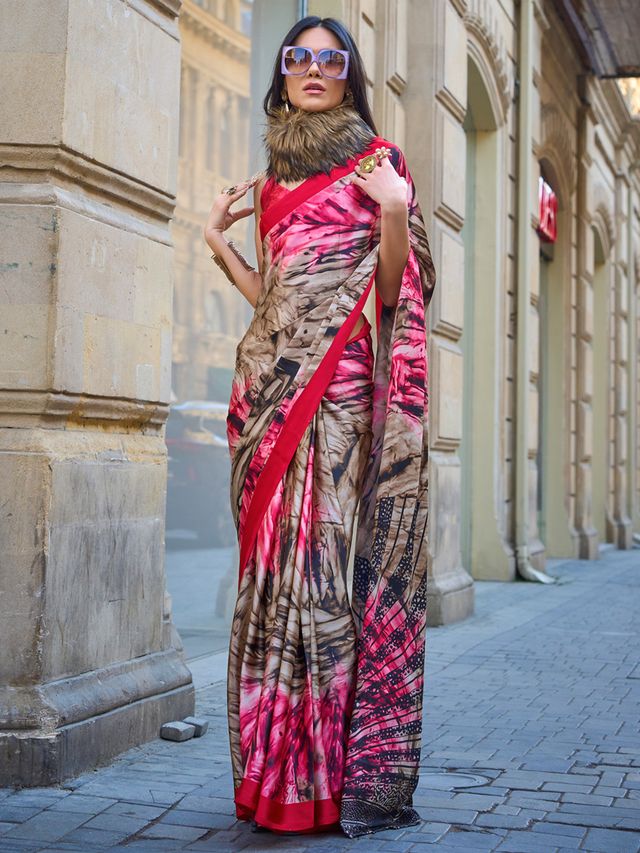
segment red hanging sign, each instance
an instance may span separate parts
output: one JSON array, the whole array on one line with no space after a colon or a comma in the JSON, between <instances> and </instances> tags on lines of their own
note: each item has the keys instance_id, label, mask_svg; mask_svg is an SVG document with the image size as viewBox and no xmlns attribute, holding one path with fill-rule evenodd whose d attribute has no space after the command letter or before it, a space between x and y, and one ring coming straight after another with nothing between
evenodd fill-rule
<instances>
[{"instance_id":1,"label":"red hanging sign","mask_svg":"<svg viewBox=\"0 0 640 853\"><path fill-rule=\"evenodd\" d=\"M558 206L557 197L550 185L540 175L539 182L539 224L537 230L539 237L546 242L555 242L557 235L557 212Z\"/></svg>"}]
</instances>

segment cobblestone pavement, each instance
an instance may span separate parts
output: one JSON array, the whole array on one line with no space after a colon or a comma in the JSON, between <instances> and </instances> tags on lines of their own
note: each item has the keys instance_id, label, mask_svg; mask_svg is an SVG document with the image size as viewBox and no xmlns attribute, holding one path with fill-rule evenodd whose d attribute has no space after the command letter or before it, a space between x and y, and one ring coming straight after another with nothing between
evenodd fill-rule
<instances>
[{"instance_id":1,"label":"cobblestone pavement","mask_svg":"<svg viewBox=\"0 0 640 853\"><path fill-rule=\"evenodd\" d=\"M424 740L420 784L413 800L423 819L422 825L352 840L339 832L285 837L271 833L252 833L249 823L234 820L223 683L199 692L197 713L211 720L207 735L181 744L157 740L128 752L109 767L88 773L59 788L0 792L0 852L45 851L160 853L167 851L338 851L356 848L371 851L511 851L515 853L546 853L583 850L610 853L640 850L640 550L604 552L600 561L549 562L548 571L560 579L556 584L477 582L475 616L445 628L428 629ZM483 786L449 789L446 776L455 772L484 776Z\"/></svg>"}]
</instances>

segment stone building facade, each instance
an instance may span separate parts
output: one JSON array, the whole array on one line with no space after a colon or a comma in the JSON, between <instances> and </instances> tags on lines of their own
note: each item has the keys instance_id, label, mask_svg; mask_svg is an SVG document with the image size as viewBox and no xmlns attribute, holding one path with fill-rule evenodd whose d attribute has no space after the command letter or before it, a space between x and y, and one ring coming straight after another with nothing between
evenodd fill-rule
<instances>
[{"instance_id":1,"label":"stone building facade","mask_svg":"<svg viewBox=\"0 0 640 853\"><path fill-rule=\"evenodd\" d=\"M213 266L203 244L202 228L212 201L222 185L232 183L235 175L249 173L250 72L251 54L251 3L207 3L187 2L182 5L180 17L181 43L181 79L177 205L172 230L175 248L175 292L173 318L173 357L172 384L177 399L223 399L232 374L235 347L247 324L249 305L243 306L218 268Z\"/></svg>"},{"instance_id":2,"label":"stone building facade","mask_svg":"<svg viewBox=\"0 0 640 853\"><path fill-rule=\"evenodd\" d=\"M371 0L321 0L304 4L308 13L341 17L355 33L370 76L369 96L381 131L404 147L431 220L431 236L440 282L431 310L432 469L433 482L431 620L435 625L471 612L473 578L509 580L517 576L546 581L545 557L597 557L600 544L629 547L638 524L638 403L636 251L638 122L632 84L600 79L586 67L561 11L566 2L475 0L424 3ZM174 339L174 392L180 400L206 393L205 370L231 369L237 330L249 321L245 306L217 270L212 271L197 237L182 256L199 271L184 271L185 287L176 286L176 317L188 303L193 310ZM260 29L259 40L246 33L246 60L243 95L249 100L250 136L227 171L202 173L185 148L184 170L200 174L211 193L202 199L195 221L202 221L210 197L229 180L244 177L262 164L256 155L261 99L270 70ZM206 57L208 48L194 44L193 15L209 23L209 44L222 44L226 31L215 2L185 0L182 13L184 74L190 56ZM548 244L538 236L538 181L543 176L559 201L556 241ZM281 14L273 41L296 19L300 4L282 3L268 6ZM210 354L201 360L189 358L184 342L194 343L204 329ZM207 308L219 304L220 328L210 333ZM235 235L252 251L252 231L242 224ZM202 150L208 137L201 133L189 142ZM192 108L207 115L204 94ZM221 64L211 56L208 65L220 75ZM224 66L233 68L229 40ZM252 15L260 17L264 4L254 3ZM183 383L178 364L188 365Z\"/></svg>"},{"instance_id":3,"label":"stone building facade","mask_svg":"<svg viewBox=\"0 0 640 853\"><path fill-rule=\"evenodd\" d=\"M358 40L369 76L369 94L380 132L403 147L425 211L439 281L430 309L430 625L462 619L473 611L474 579L550 581L544 567L547 557L597 558L601 547L632 548L640 530L640 138L636 86L602 76L622 70L611 57L606 65L588 19L576 31L571 0L253 0L54 0L35 0L18 17L0 5L3 83L0 302L0 475L5 497L0 515L0 783L47 784L103 761L130 745L156 735L160 721L186 715L193 707L193 688L164 591L163 537L167 474L165 424L173 402L225 399L237 341L249 321L248 307L210 262L201 229L216 191L260 167L261 101L280 36L305 13L340 16ZM558 199L555 241L541 239L538 194L541 177ZM253 222L245 219L232 230L252 250ZM640 77L640 59L624 67Z\"/></svg>"},{"instance_id":4,"label":"stone building facade","mask_svg":"<svg viewBox=\"0 0 640 853\"><path fill-rule=\"evenodd\" d=\"M48 785L108 759L132 745L158 735L160 723L192 712L195 692L165 605L163 534L167 474L164 429L170 399L173 251L169 227L176 194L180 60L177 0L38 1L0 4L2 111L1 120L0 285L0 480L2 492L0 527L0 784Z\"/></svg>"}]
</instances>

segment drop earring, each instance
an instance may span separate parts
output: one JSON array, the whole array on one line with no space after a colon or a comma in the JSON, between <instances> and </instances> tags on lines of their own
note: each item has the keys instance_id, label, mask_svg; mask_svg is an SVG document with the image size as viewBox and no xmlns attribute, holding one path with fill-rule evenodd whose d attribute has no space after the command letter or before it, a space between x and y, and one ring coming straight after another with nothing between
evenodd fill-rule
<instances>
[{"instance_id":1,"label":"drop earring","mask_svg":"<svg viewBox=\"0 0 640 853\"><path fill-rule=\"evenodd\" d=\"M285 111L288 115L290 113L290 109L289 102L287 96L286 90L283 89L281 93L281 97L284 102L285 106Z\"/></svg>"}]
</instances>

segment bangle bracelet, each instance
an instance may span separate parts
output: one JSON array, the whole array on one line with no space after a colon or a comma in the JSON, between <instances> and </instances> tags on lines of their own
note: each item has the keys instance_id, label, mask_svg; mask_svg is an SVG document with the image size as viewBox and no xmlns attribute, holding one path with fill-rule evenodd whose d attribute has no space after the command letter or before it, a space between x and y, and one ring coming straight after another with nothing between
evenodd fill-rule
<instances>
[{"instance_id":1,"label":"bangle bracelet","mask_svg":"<svg viewBox=\"0 0 640 853\"><path fill-rule=\"evenodd\" d=\"M250 265L246 259L242 254L237 246L233 240L229 240L227 244L232 251L247 271L254 271L254 268Z\"/></svg>"},{"instance_id":2,"label":"bangle bracelet","mask_svg":"<svg viewBox=\"0 0 640 853\"><path fill-rule=\"evenodd\" d=\"M235 281L232 276L226 264L219 256L214 253L210 256L216 264L223 272L232 285L236 287Z\"/></svg>"},{"instance_id":3,"label":"bangle bracelet","mask_svg":"<svg viewBox=\"0 0 640 853\"><path fill-rule=\"evenodd\" d=\"M215 252L210 256L222 271L233 286L237 286L235 281L228 267L222 258L220 258ZM247 271L255 271L254 269L247 261L241 253L235 243L231 239L227 243L228 246L238 259Z\"/></svg>"}]
</instances>

